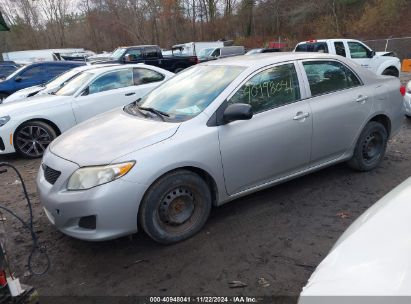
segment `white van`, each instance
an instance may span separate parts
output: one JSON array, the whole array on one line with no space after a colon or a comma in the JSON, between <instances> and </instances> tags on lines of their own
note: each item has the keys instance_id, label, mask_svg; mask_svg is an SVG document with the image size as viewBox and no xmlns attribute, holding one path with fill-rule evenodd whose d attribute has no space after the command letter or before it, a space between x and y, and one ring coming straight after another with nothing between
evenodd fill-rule
<instances>
[{"instance_id":1,"label":"white van","mask_svg":"<svg viewBox=\"0 0 411 304\"><path fill-rule=\"evenodd\" d=\"M171 53L175 56L181 55L182 56L198 56L204 49L217 48L224 47L224 42L222 41L216 41L214 42L192 42L175 45L172 47L173 53Z\"/></svg>"},{"instance_id":2,"label":"white van","mask_svg":"<svg viewBox=\"0 0 411 304\"><path fill-rule=\"evenodd\" d=\"M2 55L4 61L13 61L19 63L26 64L35 62L48 61L54 61L60 59L55 54L62 54L83 53L87 52L82 48L65 48L63 49L53 49L33 50L19 51L3 53Z\"/></svg>"},{"instance_id":3,"label":"white van","mask_svg":"<svg viewBox=\"0 0 411 304\"><path fill-rule=\"evenodd\" d=\"M200 62L201 62L222 58L236 56L245 54L245 50L244 46L226 46L228 47L223 47L213 48L203 49L197 56Z\"/></svg>"}]
</instances>

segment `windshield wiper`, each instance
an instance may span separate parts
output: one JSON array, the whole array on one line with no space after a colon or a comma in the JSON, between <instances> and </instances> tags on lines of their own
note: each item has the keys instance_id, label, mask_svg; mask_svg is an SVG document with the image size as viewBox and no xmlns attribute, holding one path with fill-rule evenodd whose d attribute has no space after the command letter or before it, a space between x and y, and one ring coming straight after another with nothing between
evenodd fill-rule
<instances>
[{"instance_id":1,"label":"windshield wiper","mask_svg":"<svg viewBox=\"0 0 411 304\"><path fill-rule=\"evenodd\" d=\"M155 114L159 117L164 121L165 121L164 116L167 117L171 116L170 115L166 113L156 109L149 107L144 107L138 106L138 109L141 110L150 112Z\"/></svg>"}]
</instances>

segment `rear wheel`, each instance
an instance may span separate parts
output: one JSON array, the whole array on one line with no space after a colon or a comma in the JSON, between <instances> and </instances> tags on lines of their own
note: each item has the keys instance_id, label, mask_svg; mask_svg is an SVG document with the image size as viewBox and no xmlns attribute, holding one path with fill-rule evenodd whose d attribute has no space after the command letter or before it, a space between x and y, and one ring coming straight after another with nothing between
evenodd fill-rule
<instances>
[{"instance_id":1,"label":"rear wheel","mask_svg":"<svg viewBox=\"0 0 411 304\"><path fill-rule=\"evenodd\" d=\"M147 192L141 204L139 215L139 219L142 227L149 236L154 240L160 243L169 244L181 241L190 237L198 232L203 226L208 218L211 208L211 194L208 186L202 178L193 172L185 170L180 170L168 174L162 177L151 186Z\"/></svg>"},{"instance_id":2,"label":"rear wheel","mask_svg":"<svg viewBox=\"0 0 411 304\"><path fill-rule=\"evenodd\" d=\"M57 136L56 132L52 127L45 123L40 121L29 121L20 126L17 130L14 135L14 145L17 153L26 158L30 158L30 159L42 157L46 148Z\"/></svg>"},{"instance_id":3,"label":"rear wheel","mask_svg":"<svg viewBox=\"0 0 411 304\"><path fill-rule=\"evenodd\" d=\"M359 171L368 171L372 170L378 166L382 160L385 154L388 139L388 135L387 131L383 125L380 122L370 121L364 128L358 140L355 148L353 157L348 161L348 165L352 168Z\"/></svg>"}]
</instances>

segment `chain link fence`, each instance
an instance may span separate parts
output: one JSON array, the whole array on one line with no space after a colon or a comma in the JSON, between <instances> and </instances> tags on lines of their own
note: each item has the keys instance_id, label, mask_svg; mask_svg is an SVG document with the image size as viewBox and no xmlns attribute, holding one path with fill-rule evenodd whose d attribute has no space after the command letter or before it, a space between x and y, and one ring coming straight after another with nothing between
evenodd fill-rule
<instances>
[{"instance_id":1,"label":"chain link fence","mask_svg":"<svg viewBox=\"0 0 411 304\"><path fill-rule=\"evenodd\" d=\"M396 53L401 60L406 59L411 59L411 37L407 37L397 38L390 37L386 39L364 40L365 43L370 46L373 50L378 51L391 51Z\"/></svg>"}]
</instances>

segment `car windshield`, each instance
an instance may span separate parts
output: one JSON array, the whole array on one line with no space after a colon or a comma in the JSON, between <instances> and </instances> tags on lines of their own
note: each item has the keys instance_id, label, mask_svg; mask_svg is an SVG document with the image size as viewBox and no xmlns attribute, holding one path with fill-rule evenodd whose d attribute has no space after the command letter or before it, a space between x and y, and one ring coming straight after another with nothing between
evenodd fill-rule
<instances>
[{"instance_id":1,"label":"car windshield","mask_svg":"<svg viewBox=\"0 0 411 304\"><path fill-rule=\"evenodd\" d=\"M151 108L169 115L170 119L181 121L187 120L201 113L208 105L212 103L217 96L245 69L245 67L233 66L204 65L200 66L196 66L180 73L141 99L138 105L144 108Z\"/></svg>"},{"instance_id":2,"label":"car windshield","mask_svg":"<svg viewBox=\"0 0 411 304\"><path fill-rule=\"evenodd\" d=\"M211 53L213 52L214 48L208 48L206 49L201 49L203 50L199 51L198 56L200 58L205 58L210 57Z\"/></svg>"},{"instance_id":3,"label":"car windshield","mask_svg":"<svg viewBox=\"0 0 411 304\"><path fill-rule=\"evenodd\" d=\"M65 83L79 73L79 71L75 69L71 70L70 70L56 77L49 81L46 85L47 88L52 88L64 85Z\"/></svg>"},{"instance_id":4,"label":"car windshield","mask_svg":"<svg viewBox=\"0 0 411 304\"><path fill-rule=\"evenodd\" d=\"M126 51L126 48L118 48L109 56L115 59L119 59L123 56Z\"/></svg>"},{"instance_id":5,"label":"car windshield","mask_svg":"<svg viewBox=\"0 0 411 304\"><path fill-rule=\"evenodd\" d=\"M71 96L77 92L84 84L94 76L94 73L88 72L84 72L76 76L72 79L65 85L56 92L55 95L62 96Z\"/></svg>"},{"instance_id":6,"label":"car windshield","mask_svg":"<svg viewBox=\"0 0 411 304\"><path fill-rule=\"evenodd\" d=\"M21 67L8 76L6 79L7 80L11 79L17 75L27 67L28 66L24 66L22 67Z\"/></svg>"}]
</instances>

